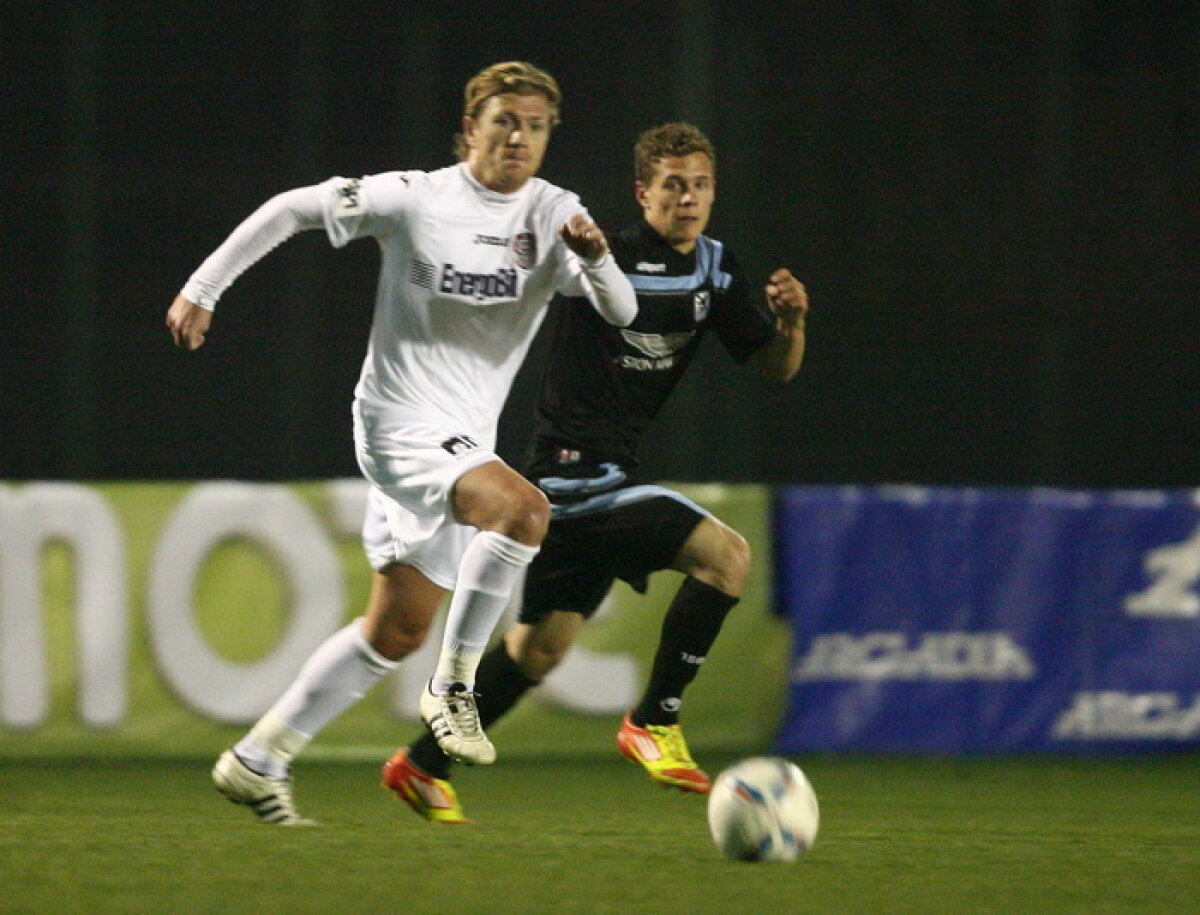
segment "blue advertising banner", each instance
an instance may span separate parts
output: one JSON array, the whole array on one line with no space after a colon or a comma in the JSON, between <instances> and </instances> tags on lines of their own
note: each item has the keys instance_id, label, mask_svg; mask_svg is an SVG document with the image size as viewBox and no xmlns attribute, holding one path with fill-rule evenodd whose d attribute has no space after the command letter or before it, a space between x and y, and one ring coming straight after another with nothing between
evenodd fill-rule
<instances>
[{"instance_id":1,"label":"blue advertising banner","mask_svg":"<svg viewBox=\"0 0 1200 915\"><path fill-rule=\"evenodd\" d=\"M778 490L774 513L776 601L794 629L789 703L776 745L783 754L822 750L954 753L1046 751L1081 753L1156 749L1200 745L1200 494L1189 490L1087 491L1039 489L886 487L789 487Z\"/></svg>"}]
</instances>

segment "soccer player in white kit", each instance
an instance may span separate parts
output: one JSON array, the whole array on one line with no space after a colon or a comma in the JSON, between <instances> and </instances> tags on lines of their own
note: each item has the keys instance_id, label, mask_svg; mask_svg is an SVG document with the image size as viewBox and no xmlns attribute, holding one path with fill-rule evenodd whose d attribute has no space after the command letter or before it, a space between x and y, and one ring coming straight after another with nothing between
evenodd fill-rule
<instances>
[{"instance_id":1,"label":"soccer player in white kit","mask_svg":"<svg viewBox=\"0 0 1200 915\"><path fill-rule=\"evenodd\" d=\"M242 223L190 278L166 314L176 344L189 351L203 344L218 297L243 271L297 231L324 228L335 247L369 235L379 243L382 260L369 346L353 403L357 463L371 484L370 499L382 507L387 526L364 525L363 541L375 576L365 613L318 647L290 687L239 742L220 756L212 774L219 791L271 824L304 824L292 801L290 762L313 736L422 644L445 592L454 591L437 669L420 698L421 715L446 753L463 762L490 764L496 752L480 727L473 692L475 669L521 570L533 559L546 532L550 511L544 495L494 454L497 420L511 384L554 293L585 297L608 322L626 327L637 313L635 292L608 253L607 241L575 195L537 177L562 96L552 76L525 62L505 62L484 69L467 83L457 165L431 172L393 172L356 179L337 178L275 196Z\"/></svg>"}]
</instances>

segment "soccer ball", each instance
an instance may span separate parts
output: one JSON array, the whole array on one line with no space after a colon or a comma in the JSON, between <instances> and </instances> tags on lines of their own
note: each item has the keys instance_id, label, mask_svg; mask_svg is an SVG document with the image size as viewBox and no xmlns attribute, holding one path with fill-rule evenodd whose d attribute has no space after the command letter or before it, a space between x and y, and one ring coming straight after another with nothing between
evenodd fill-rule
<instances>
[{"instance_id":1,"label":"soccer ball","mask_svg":"<svg viewBox=\"0 0 1200 915\"><path fill-rule=\"evenodd\" d=\"M716 846L726 857L743 861L794 861L811 848L818 832L819 820L818 802L812 786L800 768L784 759L771 757L756 757L742 760L720 773L709 795L707 810L709 827Z\"/></svg>"}]
</instances>

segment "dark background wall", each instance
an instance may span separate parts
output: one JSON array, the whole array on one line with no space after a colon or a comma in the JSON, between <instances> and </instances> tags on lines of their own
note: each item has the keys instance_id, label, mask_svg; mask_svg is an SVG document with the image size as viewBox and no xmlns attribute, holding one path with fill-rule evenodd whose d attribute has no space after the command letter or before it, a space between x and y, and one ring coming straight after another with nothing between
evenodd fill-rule
<instances>
[{"instance_id":1,"label":"dark background wall","mask_svg":"<svg viewBox=\"0 0 1200 915\"><path fill-rule=\"evenodd\" d=\"M577 191L604 224L633 217L630 146L643 127L685 117L707 129L720 147L719 207L712 228L758 277L787 264L810 286L810 360L791 386L770 386L736 367L713 341L659 423L645 456L649 476L679 480L1194 485L1199 480L1200 20L1196 3L1086 3L1081 0L919 0L905 2L383 3L300 0L296 2L6 3L0 299L0 478L304 478L354 474L347 409L364 347L377 259L368 242L334 253L318 232L294 239L243 277L222 301L208 346L186 357L171 347L162 316L184 279L244 216L274 192L331 176L446 164L466 78L495 60L528 58L556 73L567 97L543 176ZM518 460L544 340L518 380L505 421L501 451Z\"/></svg>"}]
</instances>

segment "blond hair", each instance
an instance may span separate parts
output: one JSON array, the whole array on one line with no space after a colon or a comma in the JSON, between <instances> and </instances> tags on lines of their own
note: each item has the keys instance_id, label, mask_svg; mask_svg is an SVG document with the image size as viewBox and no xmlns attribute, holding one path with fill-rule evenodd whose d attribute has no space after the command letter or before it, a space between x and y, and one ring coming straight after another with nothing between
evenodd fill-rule
<instances>
[{"instance_id":1,"label":"blond hair","mask_svg":"<svg viewBox=\"0 0 1200 915\"><path fill-rule=\"evenodd\" d=\"M559 108L562 96L556 80L547 72L530 63L522 61L508 61L494 64L482 70L467 82L464 92L464 117L478 118L488 99L499 94L510 93L521 95L540 94L547 99L550 109L550 128L559 124ZM460 133L455 136L455 154L460 159L465 159L467 155L466 137Z\"/></svg>"},{"instance_id":2,"label":"blond hair","mask_svg":"<svg viewBox=\"0 0 1200 915\"><path fill-rule=\"evenodd\" d=\"M656 164L667 157L681 157L698 152L708 156L715 172L716 164L715 146L696 126L685 122L674 122L660 125L644 131L639 137L635 146L634 157L635 173L638 181L647 186L652 183Z\"/></svg>"}]
</instances>

